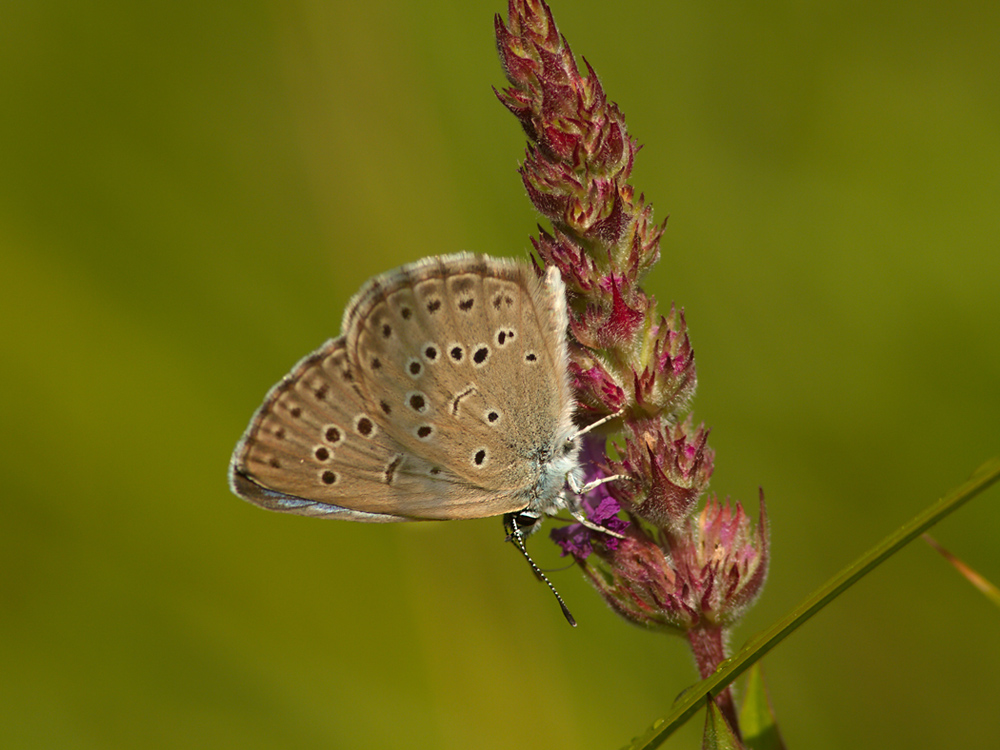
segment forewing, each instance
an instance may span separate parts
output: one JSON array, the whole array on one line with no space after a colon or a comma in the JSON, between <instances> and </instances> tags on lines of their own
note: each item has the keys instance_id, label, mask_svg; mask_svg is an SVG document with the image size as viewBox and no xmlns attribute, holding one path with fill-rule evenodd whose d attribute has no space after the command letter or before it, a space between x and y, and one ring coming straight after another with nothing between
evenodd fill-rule
<instances>
[{"instance_id":1,"label":"forewing","mask_svg":"<svg viewBox=\"0 0 1000 750\"><path fill-rule=\"evenodd\" d=\"M485 517L525 508L534 496L543 464L571 429L572 399L566 379L564 290L556 272L543 283L526 264L463 254L427 259L374 279L352 302L345 317L346 347L353 367L359 372L358 385L367 399L388 417L386 429L407 455L421 456L450 480L449 491L437 497L438 511L451 518ZM404 474L415 468L407 458L398 469Z\"/></svg>"}]
</instances>

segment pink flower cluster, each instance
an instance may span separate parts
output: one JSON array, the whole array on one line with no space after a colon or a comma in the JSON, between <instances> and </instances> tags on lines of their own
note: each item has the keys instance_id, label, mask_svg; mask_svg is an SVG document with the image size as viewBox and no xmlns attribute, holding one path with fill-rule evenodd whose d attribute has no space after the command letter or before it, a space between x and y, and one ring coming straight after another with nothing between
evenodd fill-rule
<instances>
[{"instance_id":1,"label":"pink flower cluster","mask_svg":"<svg viewBox=\"0 0 1000 750\"><path fill-rule=\"evenodd\" d=\"M510 87L495 93L518 119L529 141L520 174L533 205L552 222L552 231L531 239L542 265L558 267L567 286L571 337L571 374L585 422L610 414L620 415L610 425L620 429L624 442L614 447L615 458L605 456L605 439L590 443L584 453L589 479L620 474L626 477L600 486L584 503L589 520L620 535L607 535L577 524L551 532L565 554L571 555L614 611L635 624L687 635L695 645L694 631L717 630L717 642L759 595L768 568L768 527L762 494L757 528L739 505L709 497L700 513L696 509L706 491L713 469L714 452L707 446L708 430L685 418L697 384L695 361L683 312L672 306L666 317L658 313L656 301L639 284L660 255L660 240L666 224L654 224L652 206L628 182L639 146L628 134L621 111L609 100L589 63L583 75L543 0L510 0L507 22L496 16L497 47ZM717 661L722 649L706 648Z\"/></svg>"}]
</instances>

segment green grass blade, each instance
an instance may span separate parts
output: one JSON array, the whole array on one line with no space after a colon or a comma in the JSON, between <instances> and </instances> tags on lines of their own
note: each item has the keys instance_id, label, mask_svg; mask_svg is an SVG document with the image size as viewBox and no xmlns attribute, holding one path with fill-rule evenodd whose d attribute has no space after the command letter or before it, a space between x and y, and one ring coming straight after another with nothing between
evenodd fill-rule
<instances>
[{"instance_id":1,"label":"green grass blade","mask_svg":"<svg viewBox=\"0 0 1000 750\"><path fill-rule=\"evenodd\" d=\"M771 706L761 670L761 661L756 661L749 671L743 703L740 710L740 727L744 740L744 744L751 750L786 750Z\"/></svg>"},{"instance_id":2,"label":"green grass blade","mask_svg":"<svg viewBox=\"0 0 1000 750\"><path fill-rule=\"evenodd\" d=\"M946 560L967 580L997 606L1000 607L1000 590L991 582L945 548L931 536L925 533L921 537Z\"/></svg>"},{"instance_id":3,"label":"green grass blade","mask_svg":"<svg viewBox=\"0 0 1000 750\"><path fill-rule=\"evenodd\" d=\"M912 540L1000 479L1000 457L990 460L978 469L971 478L881 541L856 561L841 571L777 623L752 638L733 656L726 660L712 676L698 683L683 693L668 716L657 721L641 735L625 746L626 750L645 750L657 747L704 705L708 694L717 694L765 654L840 594Z\"/></svg>"}]
</instances>

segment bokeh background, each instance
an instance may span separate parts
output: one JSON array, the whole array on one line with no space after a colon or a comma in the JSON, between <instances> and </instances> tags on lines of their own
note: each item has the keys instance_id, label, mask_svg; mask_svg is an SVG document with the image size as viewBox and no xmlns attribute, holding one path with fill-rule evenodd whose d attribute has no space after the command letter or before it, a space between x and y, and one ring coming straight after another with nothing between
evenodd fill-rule
<instances>
[{"instance_id":1,"label":"bokeh background","mask_svg":"<svg viewBox=\"0 0 1000 750\"><path fill-rule=\"evenodd\" d=\"M344 303L367 277L404 262L461 249L524 257L537 221L515 171L525 139L489 89L504 82L493 47L492 18L502 0L82 3L4 2L0 20L0 368L3 491L0 504L0 745L11 748L471 748L617 748L663 713L696 675L683 643L618 622L574 570L551 575L581 624L574 631L502 535L500 520L376 527L266 514L230 495L224 479L231 449L266 391L298 358L337 332ZM642 144L633 182L670 221L649 291L686 308L701 377L694 415L714 427L715 491L755 504L758 485L766 490L773 527L773 565L765 595L733 637L736 645L780 616L828 577L1000 451L1000 4L970 1L827 3L554 0L554 13L576 52L589 58ZM1000 613L921 543L904 550L787 640L764 660L772 698L789 746L803 748L1000 747ZM1000 496L995 488L937 527L935 536L992 580L1000 581ZM543 566L560 565L553 545L539 537L530 546ZM700 717L666 747L698 747Z\"/></svg>"}]
</instances>

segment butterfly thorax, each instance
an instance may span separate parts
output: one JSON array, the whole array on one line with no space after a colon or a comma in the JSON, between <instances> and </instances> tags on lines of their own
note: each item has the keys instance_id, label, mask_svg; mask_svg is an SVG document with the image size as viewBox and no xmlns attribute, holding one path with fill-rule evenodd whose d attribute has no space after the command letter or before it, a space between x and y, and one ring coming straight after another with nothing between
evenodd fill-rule
<instances>
[{"instance_id":1,"label":"butterfly thorax","mask_svg":"<svg viewBox=\"0 0 1000 750\"><path fill-rule=\"evenodd\" d=\"M578 459L579 445L567 439L559 440L556 448L539 451L537 462L537 479L529 494L529 500L525 510L550 515L569 507L565 492L567 483L574 481L578 484L582 474Z\"/></svg>"}]
</instances>

